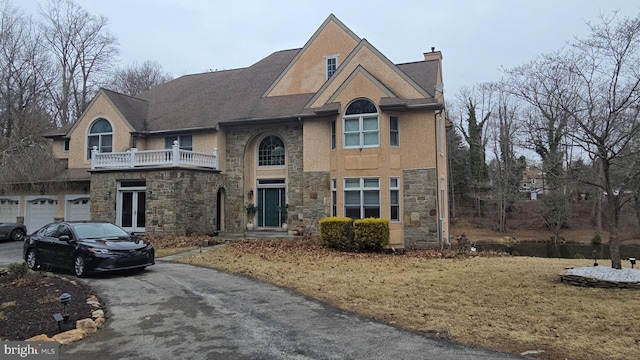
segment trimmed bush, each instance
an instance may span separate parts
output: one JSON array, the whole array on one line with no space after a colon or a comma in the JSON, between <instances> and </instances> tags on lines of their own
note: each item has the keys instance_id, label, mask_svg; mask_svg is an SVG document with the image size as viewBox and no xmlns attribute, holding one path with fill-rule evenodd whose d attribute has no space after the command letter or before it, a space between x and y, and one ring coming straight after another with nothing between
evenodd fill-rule
<instances>
[{"instance_id":1,"label":"trimmed bush","mask_svg":"<svg viewBox=\"0 0 640 360\"><path fill-rule=\"evenodd\" d=\"M381 251L385 246L389 244L390 233L389 226L389 219L368 218L364 219L355 220L353 224L354 240L355 245L357 246L359 250L368 251Z\"/></svg>"},{"instance_id":2,"label":"trimmed bush","mask_svg":"<svg viewBox=\"0 0 640 360\"><path fill-rule=\"evenodd\" d=\"M602 242L601 234L597 233L592 237L591 242L592 244L596 245L600 245Z\"/></svg>"},{"instance_id":3,"label":"trimmed bush","mask_svg":"<svg viewBox=\"0 0 640 360\"><path fill-rule=\"evenodd\" d=\"M353 219L346 217L327 217L319 220L320 230L320 234L324 245L328 247L340 250L350 250L354 248L353 238L354 240L353 227Z\"/></svg>"}]
</instances>

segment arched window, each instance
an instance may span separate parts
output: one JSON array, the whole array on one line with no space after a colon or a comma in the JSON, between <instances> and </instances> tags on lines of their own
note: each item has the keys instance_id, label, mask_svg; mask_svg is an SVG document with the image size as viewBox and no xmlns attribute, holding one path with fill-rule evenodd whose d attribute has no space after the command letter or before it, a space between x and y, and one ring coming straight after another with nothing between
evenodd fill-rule
<instances>
[{"instance_id":1,"label":"arched window","mask_svg":"<svg viewBox=\"0 0 640 360\"><path fill-rule=\"evenodd\" d=\"M99 118L92 124L89 130L88 138L87 145L88 143L87 159L91 159L91 152L94 146L96 146L99 152L112 152L112 144L113 132L111 124L107 120L103 118Z\"/></svg>"},{"instance_id":2,"label":"arched window","mask_svg":"<svg viewBox=\"0 0 640 360\"><path fill-rule=\"evenodd\" d=\"M258 166L278 166L285 165L285 148L282 139L276 136L271 135L264 138L261 142L259 146L258 153Z\"/></svg>"},{"instance_id":3,"label":"arched window","mask_svg":"<svg viewBox=\"0 0 640 360\"><path fill-rule=\"evenodd\" d=\"M367 99L358 99L353 101L347 106L343 120L343 143L345 148L378 147L380 143L379 136L379 116L377 108L374 103Z\"/></svg>"}]
</instances>

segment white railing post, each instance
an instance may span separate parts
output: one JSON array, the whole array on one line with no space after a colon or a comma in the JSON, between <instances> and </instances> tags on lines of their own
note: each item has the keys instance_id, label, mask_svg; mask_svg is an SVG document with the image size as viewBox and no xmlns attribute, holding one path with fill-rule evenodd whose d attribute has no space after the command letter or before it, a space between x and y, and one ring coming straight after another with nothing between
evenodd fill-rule
<instances>
[{"instance_id":1,"label":"white railing post","mask_svg":"<svg viewBox=\"0 0 640 360\"><path fill-rule=\"evenodd\" d=\"M98 152L97 146L93 146L92 150L91 151L91 169L95 169L96 167L97 159L96 159Z\"/></svg>"},{"instance_id":2,"label":"white railing post","mask_svg":"<svg viewBox=\"0 0 640 360\"><path fill-rule=\"evenodd\" d=\"M127 153L129 153L130 159L129 167L133 168L136 166L136 162L137 148L132 148L129 150L127 150Z\"/></svg>"},{"instance_id":3,"label":"white railing post","mask_svg":"<svg viewBox=\"0 0 640 360\"><path fill-rule=\"evenodd\" d=\"M213 163L214 169L218 169L218 162L219 164L218 157L218 148L214 148L213 157L214 155Z\"/></svg>"},{"instance_id":4,"label":"white railing post","mask_svg":"<svg viewBox=\"0 0 640 360\"><path fill-rule=\"evenodd\" d=\"M179 164L180 159L179 158L179 144L177 140L176 139L173 143L172 148L172 163L174 166L178 166Z\"/></svg>"}]
</instances>

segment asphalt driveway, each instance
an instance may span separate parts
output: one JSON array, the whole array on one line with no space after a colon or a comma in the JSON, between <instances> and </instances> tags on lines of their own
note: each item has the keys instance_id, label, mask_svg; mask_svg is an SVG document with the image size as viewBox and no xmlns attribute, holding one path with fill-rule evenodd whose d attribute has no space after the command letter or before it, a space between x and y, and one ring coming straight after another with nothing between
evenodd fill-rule
<instances>
[{"instance_id":1,"label":"asphalt driveway","mask_svg":"<svg viewBox=\"0 0 640 360\"><path fill-rule=\"evenodd\" d=\"M85 279L106 302L108 320L105 327L82 341L61 347L60 359L104 360L121 359L522 359L521 357L468 347L406 331L346 312L265 282L213 270L159 260L156 265L143 272ZM13 254L4 243L0 243L0 264L7 260L4 254ZM19 257L10 262L20 261Z\"/></svg>"}]
</instances>

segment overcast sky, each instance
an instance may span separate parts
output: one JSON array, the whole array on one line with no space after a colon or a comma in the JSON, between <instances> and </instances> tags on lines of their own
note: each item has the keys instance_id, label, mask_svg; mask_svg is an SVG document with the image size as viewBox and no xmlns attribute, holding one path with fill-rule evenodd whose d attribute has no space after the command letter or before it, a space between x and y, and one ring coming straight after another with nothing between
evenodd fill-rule
<instances>
[{"instance_id":1,"label":"overcast sky","mask_svg":"<svg viewBox=\"0 0 640 360\"><path fill-rule=\"evenodd\" d=\"M438 1L426 0L403 1L296 0L243 0L227 1L191 0L75 0L92 14L107 16L110 30L118 38L120 45L120 66L148 60L158 61L173 76L216 70L246 67L276 51L302 47L331 12L361 38L365 38L394 63L418 61L432 46L443 53L445 94L452 98L461 87L500 79L502 67L512 67L528 62L539 54L556 50L575 36L584 36L587 31L586 21L598 22L601 14L611 15L614 10L619 10L619 15L635 16L640 10L640 2L633 0L531 0ZM26 13L37 14L39 4L47 0L14 0Z\"/></svg>"}]
</instances>

